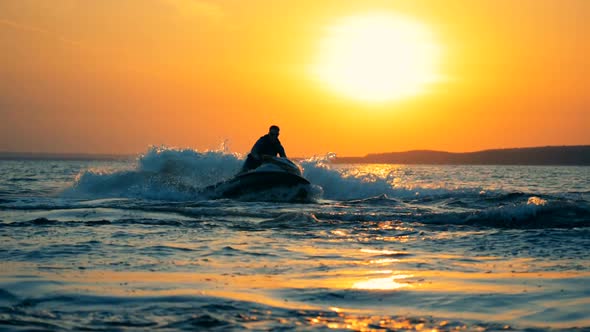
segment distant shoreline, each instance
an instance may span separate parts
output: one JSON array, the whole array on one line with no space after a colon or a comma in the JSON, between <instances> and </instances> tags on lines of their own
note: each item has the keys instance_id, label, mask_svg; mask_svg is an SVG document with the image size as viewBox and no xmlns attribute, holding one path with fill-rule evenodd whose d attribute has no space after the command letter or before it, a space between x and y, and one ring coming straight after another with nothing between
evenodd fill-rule
<instances>
[{"instance_id":1,"label":"distant shoreline","mask_svg":"<svg viewBox=\"0 0 590 332\"><path fill-rule=\"evenodd\" d=\"M131 160L137 157L137 155L125 154L103 154L81 153L48 153L26 152L0 152L0 160L50 160L61 161L59 160L68 161L89 161L102 160L106 161L127 160Z\"/></svg>"},{"instance_id":2,"label":"distant shoreline","mask_svg":"<svg viewBox=\"0 0 590 332\"><path fill-rule=\"evenodd\" d=\"M473 165L548 165L590 166L590 145L583 145L579 146L552 146L525 148L495 149L472 152L455 153L442 151L420 150L371 154L361 157L338 157L331 162L338 164L366 164L373 163L392 164ZM117 161L134 160L139 154L103 154L81 153L47 153L25 152L0 152L0 160L32 160L97 161Z\"/></svg>"},{"instance_id":3,"label":"distant shoreline","mask_svg":"<svg viewBox=\"0 0 590 332\"><path fill-rule=\"evenodd\" d=\"M581 146L552 146L540 147L484 150L475 152L455 153L441 151L419 150L400 152L396 152L373 154L369 154L363 157L338 157L332 162L341 164L360 163L408 164L463 165L549 165L590 166L590 145L585 145Z\"/></svg>"}]
</instances>

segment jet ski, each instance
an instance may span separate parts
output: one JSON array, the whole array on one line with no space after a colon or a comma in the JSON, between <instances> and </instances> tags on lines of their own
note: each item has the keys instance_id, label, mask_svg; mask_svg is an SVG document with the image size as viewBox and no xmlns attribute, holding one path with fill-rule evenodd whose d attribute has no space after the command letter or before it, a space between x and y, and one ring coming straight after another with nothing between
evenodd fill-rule
<instances>
[{"instance_id":1,"label":"jet ski","mask_svg":"<svg viewBox=\"0 0 590 332\"><path fill-rule=\"evenodd\" d=\"M227 198L234 198L249 194L253 194L270 190L277 188L290 188L300 186L299 191L296 196L300 199L305 199L307 192L304 188L305 185L310 185L309 181L303 177L301 168L287 158L271 157L265 157L261 166L249 171L238 174L230 180L222 182L206 188L207 192L212 192L215 196Z\"/></svg>"}]
</instances>

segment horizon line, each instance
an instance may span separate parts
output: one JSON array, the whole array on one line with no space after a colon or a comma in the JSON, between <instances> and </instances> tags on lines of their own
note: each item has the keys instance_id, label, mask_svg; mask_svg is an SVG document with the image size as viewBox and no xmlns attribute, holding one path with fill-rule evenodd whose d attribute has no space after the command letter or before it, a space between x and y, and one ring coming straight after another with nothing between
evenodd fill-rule
<instances>
[{"instance_id":1,"label":"horizon line","mask_svg":"<svg viewBox=\"0 0 590 332\"><path fill-rule=\"evenodd\" d=\"M36 157L44 157L48 158L53 157L71 158L90 159L91 157L105 159L125 159L139 156L144 152L128 153L116 153L82 152L44 152L22 151L0 151L0 159L6 159L10 157L31 157L32 159ZM578 145L555 145L533 146L520 147L500 148L492 148L472 151L452 152L442 150L422 149L418 149L399 151L394 151L367 153L361 156L338 156L335 158L364 158L377 155L398 153L419 152L433 152L455 154L464 154L490 151L505 150L532 149L547 148L562 148L585 147L590 147L590 144L582 144ZM213 150L206 150L200 151L194 148L193 150L200 152L211 151ZM292 159L302 159L307 157L292 157ZM191 149L193 148L178 148L181 149ZM170 147L168 148L176 149L176 147Z\"/></svg>"}]
</instances>

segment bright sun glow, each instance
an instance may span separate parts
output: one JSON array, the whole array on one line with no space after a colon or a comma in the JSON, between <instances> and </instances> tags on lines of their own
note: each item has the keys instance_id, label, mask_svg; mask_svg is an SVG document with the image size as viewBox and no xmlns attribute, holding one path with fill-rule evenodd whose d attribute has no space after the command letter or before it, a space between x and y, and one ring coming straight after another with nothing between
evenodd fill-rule
<instances>
[{"instance_id":1,"label":"bright sun glow","mask_svg":"<svg viewBox=\"0 0 590 332\"><path fill-rule=\"evenodd\" d=\"M424 92L427 85L438 80L437 70L440 51L428 29L420 23L407 18L383 14L373 14L346 18L329 28L327 36L321 41L319 57L313 68L313 73L322 83L336 92L358 100L373 102L381 102L399 99Z\"/></svg>"}]
</instances>

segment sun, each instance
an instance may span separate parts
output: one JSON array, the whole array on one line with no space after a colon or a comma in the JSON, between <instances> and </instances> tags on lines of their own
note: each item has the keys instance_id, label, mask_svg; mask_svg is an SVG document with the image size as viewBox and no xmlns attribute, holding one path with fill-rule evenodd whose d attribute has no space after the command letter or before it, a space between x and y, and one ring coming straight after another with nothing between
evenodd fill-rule
<instances>
[{"instance_id":1,"label":"sun","mask_svg":"<svg viewBox=\"0 0 590 332\"><path fill-rule=\"evenodd\" d=\"M328 28L327 35L320 41L320 50L312 68L312 74L323 86L353 99L370 102L382 102L396 100L423 93L429 85L439 80L437 72L440 54L439 46L435 43L433 35L426 26L415 20L390 14L368 14L344 18Z\"/></svg>"}]
</instances>

